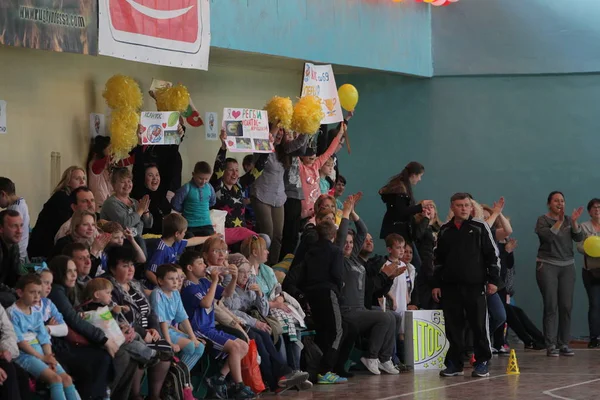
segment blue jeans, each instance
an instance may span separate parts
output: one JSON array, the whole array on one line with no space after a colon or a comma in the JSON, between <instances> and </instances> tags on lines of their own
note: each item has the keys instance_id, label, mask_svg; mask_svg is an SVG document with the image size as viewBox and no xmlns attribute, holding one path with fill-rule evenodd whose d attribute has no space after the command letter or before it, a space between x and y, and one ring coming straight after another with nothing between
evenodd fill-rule
<instances>
[{"instance_id":1,"label":"blue jeans","mask_svg":"<svg viewBox=\"0 0 600 400\"><path fill-rule=\"evenodd\" d=\"M590 338L591 339L600 337L600 279L594 277L591 272L583 268L582 273L583 282L587 293L589 306L588 313L588 319Z\"/></svg>"},{"instance_id":2,"label":"blue jeans","mask_svg":"<svg viewBox=\"0 0 600 400\"><path fill-rule=\"evenodd\" d=\"M487 297L487 304L489 316L489 329L490 333L492 333L501 326L503 325L506 320L506 312L502 300L498 294L496 293L492 295Z\"/></svg>"}]
</instances>

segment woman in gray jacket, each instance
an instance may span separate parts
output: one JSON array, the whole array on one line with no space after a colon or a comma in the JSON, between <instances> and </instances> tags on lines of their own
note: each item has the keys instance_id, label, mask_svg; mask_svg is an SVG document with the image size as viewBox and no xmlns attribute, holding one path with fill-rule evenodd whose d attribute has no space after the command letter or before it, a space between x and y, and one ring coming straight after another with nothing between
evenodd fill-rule
<instances>
[{"instance_id":1,"label":"woman in gray jacket","mask_svg":"<svg viewBox=\"0 0 600 400\"><path fill-rule=\"evenodd\" d=\"M584 235L577 221L583 212L583 207L574 210L571 216L565 216L565 200L562 192L556 191L550 193L547 200L548 212L538 218L535 230L540 242L536 262L536 279L543 298L544 313L543 318L543 327L548 357L573 356L574 352L569 348L571 321L571 315L575 278L575 272L573 242L578 242L582 240ZM558 336L557 333L557 315L558 317Z\"/></svg>"},{"instance_id":2,"label":"woman in gray jacket","mask_svg":"<svg viewBox=\"0 0 600 400\"><path fill-rule=\"evenodd\" d=\"M590 257L586 255L583 247L585 239L591 236L600 236L600 199L594 198L588 202L587 209L591 219L581 224L581 226L584 236L583 240L577 244L577 250L584 255L584 265L582 271L583 282L588 296L589 307L588 312L588 320L590 336L590 340L588 344L588 348L595 348L600 347L600 343L599 339L600 335L600 257Z\"/></svg>"}]
</instances>

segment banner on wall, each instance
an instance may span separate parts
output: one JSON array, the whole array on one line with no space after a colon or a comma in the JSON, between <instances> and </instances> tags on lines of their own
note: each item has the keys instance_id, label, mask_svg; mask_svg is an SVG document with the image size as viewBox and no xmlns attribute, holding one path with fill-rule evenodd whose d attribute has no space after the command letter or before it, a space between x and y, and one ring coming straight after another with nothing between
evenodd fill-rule
<instances>
[{"instance_id":1,"label":"banner on wall","mask_svg":"<svg viewBox=\"0 0 600 400\"><path fill-rule=\"evenodd\" d=\"M1 0L0 5L0 44L61 52L66 52L96 55L98 51L97 1L63 0L59 2L51 0Z\"/></svg>"},{"instance_id":2,"label":"banner on wall","mask_svg":"<svg viewBox=\"0 0 600 400\"><path fill-rule=\"evenodd\" d=\"M179 119L179 112L163 112L145 111L141 113L140 123L141 137L143 145L165 145L180 144L181 139L178 133Z\"/></svg>"},{"instance_id":3,"label":"banner on wall","mask_svg":"<svg viewBox=\"0 0 600 400\"><path fill-rule=\"evenodd\" d=\"M210 17L209 0L99 0L99 54L130 60L173 67L207 70L208 66L210 43Z\"/></svg>"},{"instance_id":4,"label":"banner on wall","mask_svg":"<svg viewBox=\"0 0 600 400\"><path fill-rule=\"evenodd\" d=\"M268 116L266 111L261 110L234 108L225 108L223 112L223 118L222 127L227 135L226 145L229 151L234 152L245 152L268 153L273 152L273 146L269 138Z\"/></svg>"},{"instance_id":5,"label":"banner on wall","mask_svg":"<svg viewBox=\"0 0 600 400\"><path fill-rule=\"evenodd\" d=\"M337 123L343 121L343 117L333 70L331 65L316 65L309 63L305 63L302 86L301 97L312 95L319 97L322 101L322 108L325 116L321 122L323 124Z\"/></svg>"},{"instance_id":6,"label":"banner on wall","mask_svg":"<svg viewBox=\"0 0 600 400\"><path fill-rule=\"evenodd\" d=\"M405 339L405 364L411 366L416 370L437 370L445 368L444 361L449 345L445 332L445 321L443 312L440 310L421 310L417 311L406 311L404 315Z\"/></svg>"}]
</instances>

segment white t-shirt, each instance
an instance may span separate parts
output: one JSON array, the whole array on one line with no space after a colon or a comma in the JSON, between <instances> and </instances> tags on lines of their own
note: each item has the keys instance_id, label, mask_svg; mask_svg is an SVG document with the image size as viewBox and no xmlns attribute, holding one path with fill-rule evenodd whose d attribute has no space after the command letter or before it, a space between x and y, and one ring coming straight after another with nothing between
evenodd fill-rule
<instances>
[{"instance_id":1,"label":"white t-shirt","mask_svg":"<svg viewBox=\"0 0 600 400\"><path fill-rule=\"evenodd\" d=\"M24 199L24 198L20 198L14 202L16 203L9 205L7 209L17 211L21 216L23 220L23 224L22 237L19 243L20 256L21 260L27 259L27 250L29 238L29 234L30 218L27 204Z\"/></svg>"},{"instance_id":2,"label":"white t-shirt","mask_svg":"<svg viewBox=\"0 0 600 400\"><path fill-rule=\"evenodd\" d=\"M407 278L409 276L408 270L403 273L395 278L389 293L395 301L396 305L395 313L402 314L407 310L408 303L407 302L408 289ZM406 266L403 262L399 262L398 267L399 268ZM384 266L391 264L391 261L388 260ZM389 308L391 309L391 304Z\"/></svg>"}]
</instances>

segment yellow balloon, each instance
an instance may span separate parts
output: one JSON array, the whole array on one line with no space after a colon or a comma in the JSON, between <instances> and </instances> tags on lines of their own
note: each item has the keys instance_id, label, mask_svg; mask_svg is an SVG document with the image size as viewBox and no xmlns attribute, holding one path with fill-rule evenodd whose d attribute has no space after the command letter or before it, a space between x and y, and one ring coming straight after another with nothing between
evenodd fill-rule
<instances>
[{"instance_id":1,"label":"yellow balloon","mask_svg":"<svg viewBox=\"0 0 600 400\"><path fill-rule=\"evenodd\" d=\"M590 257L600 257L600 237L598 236L590 236L585 240L584 245L584 250L586 254Z\"/></svg>"},{"instance_id":2,"label":"yellow balloon","mask_svg":"<svg viewBox=\"0 0 600 400\"><path fill-rule=\"evenodd\" d=\"M347 84L343 84L338 90L338 94L340 101L341 106L347 111L354 111L359 99L359 95L357 89L353 85Z\"/></svg>"}]
</instances>

